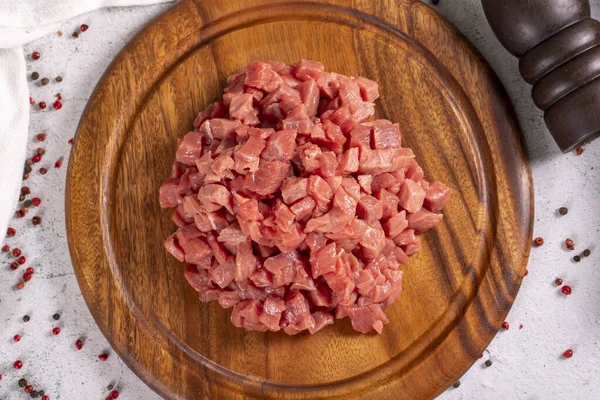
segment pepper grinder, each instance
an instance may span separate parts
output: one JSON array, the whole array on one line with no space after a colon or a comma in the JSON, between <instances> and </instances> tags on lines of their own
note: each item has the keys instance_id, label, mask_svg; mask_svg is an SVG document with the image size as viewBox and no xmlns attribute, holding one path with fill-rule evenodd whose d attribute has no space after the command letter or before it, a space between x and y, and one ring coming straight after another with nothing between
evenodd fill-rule
<instances>
[{"instance_id":1,"label":"pepper grinder","mask_svg":"<svg viewBox=\"0 0 600 400\"><path fill-rule=\"evenodd\" d=\"M600 22L591 18L589 1L585 0L482 0L483 9L494 33L504 47L519 59L519 71L524 80L533 86L532 95L535 105L543 111L546 124L562 152L567 152L598 137L600 132Z\"/></svg>"}]
</instances>

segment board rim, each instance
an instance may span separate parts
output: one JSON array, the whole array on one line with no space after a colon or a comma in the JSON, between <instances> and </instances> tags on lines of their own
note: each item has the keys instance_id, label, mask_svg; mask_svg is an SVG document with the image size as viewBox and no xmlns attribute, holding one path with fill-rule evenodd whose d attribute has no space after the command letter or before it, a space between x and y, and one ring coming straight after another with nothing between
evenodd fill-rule
<instances>
[{"instance_id":1,"label":"board rim","mask_svg":"<svg viewBox=\"0 0 600 400\"><path fill-rule=\"evenodd\" d=\"M81 149L78 145L79 140L75 140L75 145L71 157L69 165L66 198L66 215L69 246L77 279L87 304L96 322L113 347L131 369L146 383L161 395L171 398L175 398L171 390L153 379L136 359L127 353L122 353L120 344L112 342L114 337L110 328L102 318L101 313L92 306L93 302L88 299L93 295L87 285L84 275L85 266L80 263L77 255L79 243L77 239L73 238L73 224L80 223L73 212L73 205L70 201L72 197L72 183L76 178L77 155L90 149ZM111 71L127 56L127 50L135 43L141 41L145 33L169 13L174 13L176 8L192 1L186 0L176 5L159 16L144 29L122 50L109 67L94 91L82 116L81 121L85 120L93 111L92 104L97 101L101 89L110 78ZM531 239L533 222L533 198L530 167L526 159L519 160L525 164L521 166L527 173L524 179L529 187L528 199L523 203L529 203L529 214L525 220L529 219L526 236ZM525 267L530 246L530 240L523 250L526 254L521 264L520 269ZM505 315L515 299L513 294L507 300ZM522 137L516 136L516 142L522 153L523 151ZM510 288L516 293L520 285L520 279ZM508 104L504 104L510 117L515 118ZM81 137L82 121L77 129L77 138ZM434 12L436 18L444 24L449 24ZM370 15L389 28L388 23ZM497 88L502 96L503 90L498 81ZM418 2L415 7L429 8ZM354 9L359 17L365 13ZM308 4L304 2L289 3L290 4ZM472 362L464 368L465 372L470 366ZM484 61L484 67L489 67ZM437 394L446 388L441 388Z\"/></svg>"}]
</instances>

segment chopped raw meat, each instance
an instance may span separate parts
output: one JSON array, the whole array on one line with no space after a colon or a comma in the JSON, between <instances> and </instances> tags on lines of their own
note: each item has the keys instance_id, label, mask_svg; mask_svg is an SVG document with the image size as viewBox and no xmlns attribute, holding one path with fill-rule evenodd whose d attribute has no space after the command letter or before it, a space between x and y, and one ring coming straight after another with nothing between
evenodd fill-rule
<instances>
[{"instance_id":1,"label":"chopped raw meat","mask_svg":"<svg viewBox=\"0 0 600 400\"><path fill-rule=\"evenodd\" d=\"M414 213L421 209L424 201L425 196L425 192L421 186L416 182L410 179L406 179L403 183L398 194L399 204L402 207L409 213Z\"/></svg>"},{"instance_id":2,"label":"chopped raw meat","mask_svg":"<svg viewBox=\"0 0 600 400\"><path fill-rule=\"evenodd\" d=\"M440 182L435 182L430 184L429 188L426 192L424 200L424 207L433 212L438 212L447 204L450 199L451 189L446 186Z\"/></svg>"},{"instance_id":3,"label":"chopped raw meat","mask_svg":"<svg viewBox=\"0 0 600 400\"><path fill-rule=\"evenodd\" d=\"M399 125L384 119L372 120L379 91L377 83L364 77L353 78L326 71L322 62L301 59L295 66L276 61L254 62L229 77L222 99L209 105L194 120L194 130L178 140L175 159L167 179L159 189L159 202L162 208L175 207L171 217L178 230L166 238L165 250L178 260L190 264L183 274L203 302L216 300L224 308L232 308L231 321L237 327L264 332L282 330L290 336L306 330L312 334L334 323L335 318L348 318L357 332L381 332L388 320L384 312L402 293L402 265L422 247L419 234L432 228L444 217L438 213L449 201L451 189L439 182L428 183L412 151L402 146L402 133Z\"/></svg>"}]
</instances>

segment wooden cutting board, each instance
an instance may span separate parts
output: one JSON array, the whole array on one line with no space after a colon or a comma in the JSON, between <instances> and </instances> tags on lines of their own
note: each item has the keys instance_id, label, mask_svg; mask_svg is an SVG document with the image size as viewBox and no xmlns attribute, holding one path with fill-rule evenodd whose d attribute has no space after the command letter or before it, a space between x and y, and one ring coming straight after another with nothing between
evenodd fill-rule
<instances>
[{"instance_id":1,"label":"wooden cutting board","mask_svg":"<svg viewBox=\"0 0 600 400\"><path fill-rule=\"evenodd\" d=\"M167 399L291 399L324 398L406 399L434 397L456 381L475 362L496 333L513 302L524 274L531 241L533 210L531 175L517 123L506 95L494 73L463 37L432 9L416 0L368 1L277 2L272 0L183 0L159 17L131 41L108 69L91 98L81 120L70 161L66 200L68 238L72 259L81 289L95 320L116 351L145 382ZM163 240L175 229L168 210L159 209L158 188L170 171L178 138L191 129L194 116L222 93L225 77L254 60L277 60L293 63L302 58L321 60L329 70L349 75L370 77L380 83L381 98L377 102L377 116L399 122L405 134L405 144L413 149L429 180L442 180L455 190L442 223L422 237L424 249L404 266L404 293L386 312L390 320L382 335L354 333L348 320L341 320L315 335L245 332L229 323L230 312L215 303L203 304L183 277L183 267L163 250Z\"/></svg>"}]
</instances>

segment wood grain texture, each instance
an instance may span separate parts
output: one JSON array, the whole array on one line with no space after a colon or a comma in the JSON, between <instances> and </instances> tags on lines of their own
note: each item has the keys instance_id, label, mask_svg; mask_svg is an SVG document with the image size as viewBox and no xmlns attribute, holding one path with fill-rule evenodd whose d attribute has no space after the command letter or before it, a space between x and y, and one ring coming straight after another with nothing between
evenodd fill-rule
<instances>
[{"instance_id":1,"label":"wood grain texture","mask_svg":"<svg viewBox=\"0 0 600 400\"><path fill-rule=\"evenodd\" d=\"M495 75L468 43L434 11L416 0L400 0L383 2L328 0L317 2L278 2L271 0L233 0L227 1L182 0L142 31L115 59L96 89L82 117L70 161L66 200L68 240L77 278L92 315L115 350L146 383L167 399L251 399L364 398L369 399L430 398L440 393L463 374L491 341L513 302L522 279L529 254L533 212L531 176L512 109ZM175 229L168 210L159 209L158 188L169 172L178 139L188 131L197 112L220 96L226 76L254 60L280 60L292 64L303 57L322 61L329 70L372 78L380 83L381 98L377 102L377 116L399 122L428 179L446 182L455 192L438 227L423 236L423 250L404 266L405 292L386 312L391 320L381 336L354 333L348 320L342 320L314 335L246 332L229 323L230 312L215 303L202 304L183 276L184 267L162 249L164 238Z\"/></svg>"}]
</instances>

